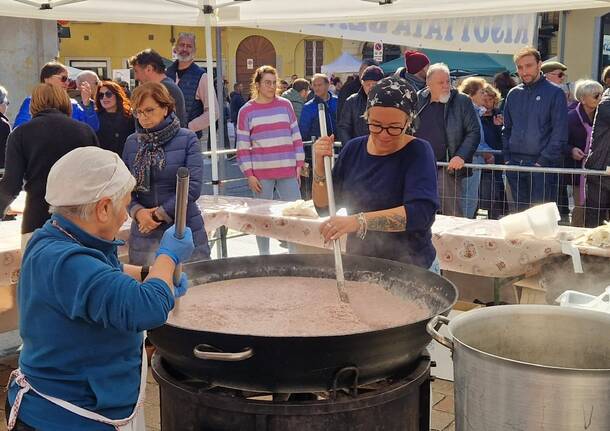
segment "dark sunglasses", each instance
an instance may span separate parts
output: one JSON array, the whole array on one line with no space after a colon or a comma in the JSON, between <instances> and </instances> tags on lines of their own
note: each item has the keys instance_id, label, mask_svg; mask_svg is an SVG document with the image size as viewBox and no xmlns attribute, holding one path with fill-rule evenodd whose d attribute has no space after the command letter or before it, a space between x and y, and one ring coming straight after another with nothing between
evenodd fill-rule
<instances>
[{"instance_id":1,"label":"dark sunglasses","mask_svg":"<svg viewBox=\"0 0 610 431\"><path fill-rule=\"evenodd\" d=\"M60 79L61 82L65 82L68 81L69 77L66 75L53 75L56 76Z\"/></svg>"},{"instance_id":2,"label":"dark sunglasses","mask_svg":"<svg viewBox=\"0 0 610 431\"><path fill-rule=\"evenodd\" d=\"M103 99L104 97L106 98L110 98L115 94L109 90L104 92L99 92L98 95L98 99Z\"/></svg>"}]
</instances>

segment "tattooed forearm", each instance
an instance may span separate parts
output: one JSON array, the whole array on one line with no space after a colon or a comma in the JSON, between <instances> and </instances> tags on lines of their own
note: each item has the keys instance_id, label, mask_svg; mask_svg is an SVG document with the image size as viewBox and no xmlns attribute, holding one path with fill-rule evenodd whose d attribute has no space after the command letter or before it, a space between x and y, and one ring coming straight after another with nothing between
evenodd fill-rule
<instances>
[{"instance_id":1,"label":"tattooed forearm","mask_svg":"<svg viewBox=\"0 0 610 431\"><path fill-rule=\"evenodd\" d=\"M367 217L367 224L368 230L374 231L389 232L402 232L406 230L406 216L393 214L391 215Z\"/></svg>"}]
</instances>

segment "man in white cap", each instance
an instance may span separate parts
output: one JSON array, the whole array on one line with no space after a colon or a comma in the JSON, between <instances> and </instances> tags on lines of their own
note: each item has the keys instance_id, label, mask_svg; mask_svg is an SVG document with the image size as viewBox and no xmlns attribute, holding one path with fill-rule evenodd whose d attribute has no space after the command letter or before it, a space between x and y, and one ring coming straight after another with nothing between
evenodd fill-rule
<instances>
[{"instance_id":1,"label":"man in white cap","mask_svg":"<svg viewBox=\"0 0 610 431\"><path fill-rule=\"evenodd\" d=\"M174 305L174 297L185 293L188 283L184 273L178 286L173 286L172 277L175 266L189 258L193 250L192 234L188 228L183 240L175 239L173 227L167 230L161 242L154 264L149 269L120 264L116 248L123 243L114 239L127 217L126 209L135 180L123 162L115 153L95 147L83 147L71 151L56 162L49 172L46 194L52 216L43 227L35 231L24 253L19 282L18 298L23 349L19 359L19 367L11 376L6 410L9 430L145 430L142 403L146 382L146 361L143 346L144 330L163 325Z\"/></svg>"}]
</instances>

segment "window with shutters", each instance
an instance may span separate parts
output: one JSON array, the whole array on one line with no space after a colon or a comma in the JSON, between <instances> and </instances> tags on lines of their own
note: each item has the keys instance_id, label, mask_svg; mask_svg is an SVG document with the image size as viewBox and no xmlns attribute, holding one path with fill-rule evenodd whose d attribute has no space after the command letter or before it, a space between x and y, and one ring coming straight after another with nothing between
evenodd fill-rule
<instances>
[{"instance_id":1,"label":"window with shutters","mask_svg":"<svg viewBox=\"0 0 610 431\"><path fill-rule=\"evenodd\" d=\"M324 40L305 40L305 73L307 77L310 77L316 73L320 73L323 62L324 54Z\"/></svg>"}]
</instances>

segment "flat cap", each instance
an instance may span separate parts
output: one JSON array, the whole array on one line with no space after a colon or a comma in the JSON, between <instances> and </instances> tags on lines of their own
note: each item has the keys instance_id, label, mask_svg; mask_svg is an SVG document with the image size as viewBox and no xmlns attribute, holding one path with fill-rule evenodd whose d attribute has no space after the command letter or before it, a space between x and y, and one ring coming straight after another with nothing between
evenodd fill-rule
<instances>
[{"instance_id":1,"label":"flat cap","mask_svg":"<svg viewBox=\"0 0 610 431\"><path fill-rule=\"evenodd\" d=\"M557 61L546 61L542 63L541 69L544 74L557 70L565 71L567 70L567 66Z\"/></svg>"}]
</instances>

